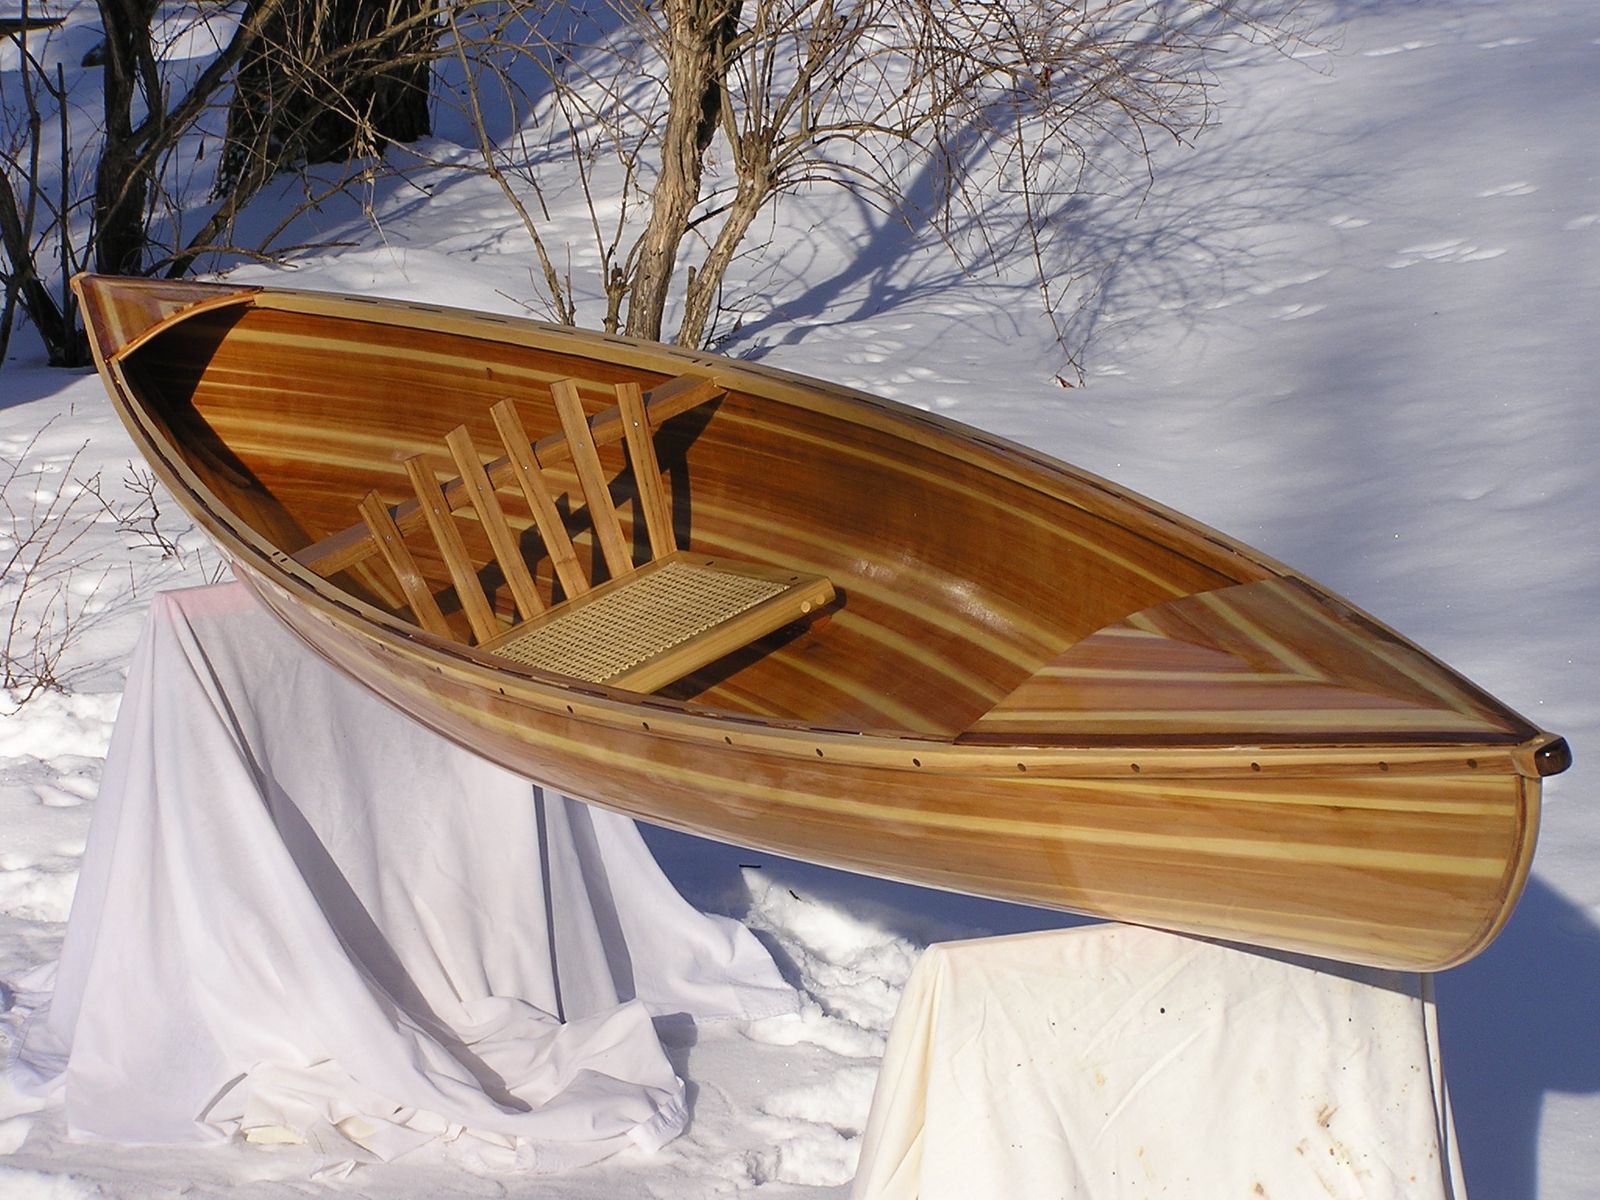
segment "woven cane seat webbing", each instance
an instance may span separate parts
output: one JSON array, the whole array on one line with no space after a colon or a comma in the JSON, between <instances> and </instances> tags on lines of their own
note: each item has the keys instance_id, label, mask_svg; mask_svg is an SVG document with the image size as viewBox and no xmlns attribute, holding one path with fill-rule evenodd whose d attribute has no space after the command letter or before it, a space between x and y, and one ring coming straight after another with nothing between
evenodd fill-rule
<instances>
[{"instance_id":1,"label":"woven cane seat webbing","mask_svg":"<svg viewBox=\"0 0 1600 1200\"><path fill-rule=\"evenodd\" d=\"M628 579L626 585L576 605L520 635L495 644L493 654L516 662L600 684L786 590L787 584L677 561Z\"/></svg>"}]
</instances>

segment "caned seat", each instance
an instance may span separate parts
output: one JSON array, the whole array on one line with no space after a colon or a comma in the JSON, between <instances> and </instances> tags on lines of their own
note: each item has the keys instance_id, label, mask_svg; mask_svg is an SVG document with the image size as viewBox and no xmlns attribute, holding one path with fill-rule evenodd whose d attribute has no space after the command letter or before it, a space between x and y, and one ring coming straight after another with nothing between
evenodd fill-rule
<instances>
[{"instance_id":1,"label":"caned seat","mask_svg":"<svg viewBox=\"0 0 1600 1200\"><path fill-rule=\"evenodd\" d=\"M563 437L539 443L552 458L557 446L570 455L600 558L610 578L596 585L585 576L536 448L509 398L490 410L507 456L496 470L514 480L528 506L565 598L550 604L542 597L469 431L462 425L446 436L446 447L460 477L442 485L420 454L404 464L416 501L480 651L516 663L591 682L644 692L656 690L832 603L835 591L826 577L678 549L652 436L649 411L637 384L616 385L617 407L591 421L583 412L576 385L567 379L550 385ZM391 569L418 625L439 636L451 637L450 626L391 509L374 491L360 502L359 515L378 552ZM613 429L619 422L649 547L649 561L635 566L596 447L594 427ZM517 620L508 628L496 617L452 512L464 499L480 522L516 606Z\"/></svg>"}]
</instances>

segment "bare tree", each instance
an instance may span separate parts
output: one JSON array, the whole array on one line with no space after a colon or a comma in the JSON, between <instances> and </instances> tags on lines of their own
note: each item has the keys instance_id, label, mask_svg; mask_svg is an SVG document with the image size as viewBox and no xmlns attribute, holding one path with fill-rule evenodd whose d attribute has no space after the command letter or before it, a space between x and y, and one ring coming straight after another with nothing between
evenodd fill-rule
<instances>
[{"instance_id":1,"label":"bare tree","mask_svg":"<svg viewBox=\"0 0 1600 1200\"><path fill-rule=\"evenodd\" d=\"M1205 126L1212 112L1207 58L1233 41L1280 44L1294 36L1293 0L703 0L591 0L538 27L531 52L549 75L550 94L528 98L553 148L562 140L589 148L572 159L590 195L598 172L593 148L607 145L639 219L624 236L599 236L609 325L625 294L625 329L640 336L659 337L670 305L680 305L676 341L703 344L728 270L758 220L780 198L817 185L842 185L950 249L967 268L1020 257L1033 271L1043 307L1054 319L1073 300L1075 276L1063 213L1112 151L1148 170L1153 139L1189 139ZM570 284L546 270L546 287L568 293L554 304L558 312L573 309ZM503 144L493 169L509 174Z\"/></svg>"},{"instance_id":2,"label":"bare tree","mask_svg":"<svg viewBox=\"0 0 1600 1200\"><path fill-rule=\"evenodd\" d=\"M261 13L260 32L242 56L228 113L227 143L219 176L219 190L226 191L243 178L272 173L285 163L339 161L378 153L390 142L410 142L431 132L428 101L429 65L438 32L430 0L388 0L376 4L353 0L250 0L246 13Z\"/></svg>"},{"instance_id":3,"label":"bare tree","mask_svg":"<svg viewBox=\"0 0 1600 1200\"><path fill-rule=\"evenodd\" d=\"M251 251L231 244L239 211L282 167L381 154L387 144L421 136L429 130L428 84L431 60L439 53L435 0L250 0L238 15L209 0L176 6L163 0L97 0L103 35L101 126L93 143L77 153L93 170L87 187L75 179L65 140L69 102L65 83L26 52L19 75L20 105L7 102L0 128L0 246L5 252L6 307L0 314L0 343L18 304L29 315L59 365L82 365L88 355L65 279L85 264L113 274L184 274L202 254ZM221 40L197 70L164 54L156 22L215 32ZM205 206L204 182L193 184L201 133L228 115L209 207L194 229L193 212ZM36 24L24 16L0 27L0 36L24 38ZM44 142L58 125L63 141L58 151Z\"/></svg>"},{"instance_id":4,"label":"bare tree","mask_svg":"<svg viewBox=\"0 0 1600 1200\"><path fill-rule=\"evenodd\" d=\"M633 272L626 332L651 339L660 339L663 316L680 247L701 197L706 156L724 122L730 68L737 54L735 46L743 0L665 0L650 32L665 63L665 114L660 133L659 166ZM756 22L763 20L765 5L756 0Z\"/></svg>"},{"instance_id":5,"label":"bare tree","mask_svg":"<svg viewBox=\"0 0 1600 1200\"><path fill-rule=\"evenodd\" d=\"M46 144L52 132L58 134L57 150L63 165L70 159L64 83L58 70L54 82L30 48L29 35L59 26L59 18L32 18L25 3L21 16L0 21L0 38L14 39L19 55L17 116L11 123L0 123L0 254L4 254L0 280L5 292L0 311L0 363L4 363L19 305L39 329L53 365L74 365L85 357L86 347L73 319L72 303L64 283L73 260L71 242L63 236L59 244L63 288L59 295L51 289L36 267L36 232L42 208L47 212L49 225L60 225L68 205L64 184L57 196L47 195L38 185ZM41 89L55 103L57 119L53 130L47 129L39 99ZM20 197L14 179L22 184Z\"/></svg>"},{"instance_id":6,"label":"bare tree","mask_svg":"<svg viewBox=\"0 0 1600 1200\"><path fill-rule=\"evenodd\" d=\"M178 81L164 63L151 26L161 0L99 0L103 45L101 129L93 144L81 149L68 144L68 87L59 67L52 74L32 52L23 53L17 83L26 117L0 148L0 231L9 265L6 276L7 304L20 303L45 341L53 364L73 366L85 364L89 352L65 280L85 264L110 273L143 274L156 270L165 254L152 251L152 227L159 213L176 211L179 201L167 193L164 175L176 147L230 85L237 58L257 35L258 21L247 19L236 26L229 41L193 79ZM93 164L92 181L85 188L75 175L79 159ZM59 145L43 145L51 130L59 130ZM194 20L206 19L197 6Z\"/></svg>"},{"instance_id":7,"label":"bare tree","mask_svg":"<svg viewBox=\"0 0 1600 1200\"><path fill-rule=\"evenodd\" d=\"M79 545L94 525L83 501L87 490L71 479L84 446L78 449L53 479L46 479L34 455L42 430L13 458L0 457L0 703L10 702L8 716L40 692L65 690L63 658L84 629L85 618L105 573L87 579L94 555L82 553Z\"/></svg>"}]
</instances>

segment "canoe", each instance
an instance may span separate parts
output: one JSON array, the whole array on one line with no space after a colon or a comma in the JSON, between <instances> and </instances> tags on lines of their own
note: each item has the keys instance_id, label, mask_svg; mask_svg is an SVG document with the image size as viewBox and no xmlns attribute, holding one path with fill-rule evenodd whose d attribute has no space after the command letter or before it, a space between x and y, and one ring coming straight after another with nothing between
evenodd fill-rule
<instances>
[{"instance_id":1,"label":"canoe","mask_svg":"<svg viewBox=\"0 0 1600 1200\"><path fill-rule=\"evenodd\" d=\"M415 303L257 287L81 277L75 283L109 395L153 469L268 607L319 654L437 732L537 782L662 825L882 877L1395 969L1437 969L1469 959L1501 929L1524 883L1534 845L1541 779L1568 766L1568 748L1348 602L1261 553L1101 478L974 429L854 390L707 353Z\"/></svg>"}]
</instances>

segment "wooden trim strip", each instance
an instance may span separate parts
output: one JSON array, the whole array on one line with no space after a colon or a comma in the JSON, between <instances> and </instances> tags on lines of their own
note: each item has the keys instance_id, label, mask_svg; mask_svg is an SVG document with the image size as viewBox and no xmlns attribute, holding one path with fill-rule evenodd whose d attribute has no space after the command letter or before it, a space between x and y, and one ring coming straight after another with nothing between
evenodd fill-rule
<instances>
[{"instance_id":1,"label":"wooden trim strip","mask_svg":"<svg viewBox=\"0 0 1600 1200\"><path fill-rule=\"evenodd\" d=\"M632 558L610 498L609 488L576 385L572 380L558 380L551 385L551 392L587 506L592 524L611 578L621 578L633 570Z\"/></svg>"},{"instance_id":2,"label":"wooden trim strip","mask_svg":"<svg viewBox=\"0 0 1600 1200\"><path fill-rule=\"evenodd\" d=\"M420 454L405 460L404 465L426 522L444 559L462 607L471 626L475 640L481 643L497 635L499 628L481 583L471 566L465 545L441 488Z\"/></svg>"},{"instance_id":3,"label":"wooden trim strip","mask_svg":"<svg viewBox=\"0 0 1600 1200\"><path fill-rule=\"evenodd\" d=\"M651 429L639 386L632 381L616 384L617 407L622 419L629 460L650 543L652 559L659 559L677 550L670 511L662 483L661 470L654 448Z\"/></svg>"},{"instance_id":4,"label":"wooden trim strip","mask_svg":"<svg viewBox=\"0 0 1600 1200\"><path fill-rule=\"evenodd\" d=\"M359 511L381 554L395 575L418 624L429 632L442 637L453 636L435 599L392 517L390 510L376 491L371 491L360 502Z\"/></svg>"},{"instance_id":5,"label":"wooden trim strip","mask_svg":"<svg viewBox=\"0 0 1600 1200\"><path fill-rule=\"evenodd\" d=\"M584 594L590 587L548 485L533 453L531 441L511 399L507 398L496 403L490 410L515 475L568 600Z\"/></svg>"},{"instance_id":6,"label":"wooden trim strip","mask_svg":"<svg viewBox=\"0 0 1600 1200\"><path fill-rule=\"evenodd\" d=\"M526 565L516 536L511 529L481 462L470 432L464 424L447 433L446 443L502 570L522 619L528 619L544 611L545 607Z\"/></svg>"}]
</instances>

